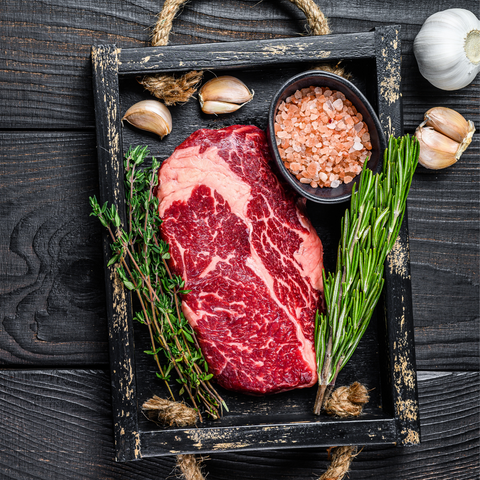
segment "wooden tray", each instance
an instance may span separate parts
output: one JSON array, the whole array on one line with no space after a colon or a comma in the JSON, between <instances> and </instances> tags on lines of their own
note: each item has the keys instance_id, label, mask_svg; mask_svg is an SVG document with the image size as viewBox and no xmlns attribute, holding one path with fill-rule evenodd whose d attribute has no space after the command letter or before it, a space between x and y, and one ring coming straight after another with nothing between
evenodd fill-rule
<instances>
[{"instance_id":1,"label":"wooden tray","mask_svg":"<svg viewBox=\"0 0 480 480\"><path fill-rule=\"evenodd\" d=\"M387 26L366 33L268 40L135 49L119 49L112 45L93 47L92 53L101 201L116 204L124 222L123 153L129 145L148 145L152 154L162 160L168 157L176 146L198 128L216 128L236 124L253 124L266 129L268 108L274 91L287 79L317 62L344 60L346 69L353 74L352 81L362 90L374 107L387 136L402 134L400 95L400 43L398 26ZM147 421L141 413L141 403L155 394L167 398L166 387L156 377L152 358L142 352L150 347L143 325L133 325L130 295L124 289L115 272L115 265L106 268L106 280L116 458L121 461L161 455L339 445L392 444L410 445L420 442L413 331L407 222L405 221L394 250L385 264L386 281L383 298L358 349L337 380L338 387L358 380L371 389L371 399L358 419L341 419L312 415L316 387L264 397L251 397L220 390L230 410L221 420L210 420L191 428L164 428ZM196 100L172 108L173 132L161 141L158 137L121 124L121 117L128 107L139 100L151 98L136 81L134 76L157 72L183 72L191 69L205 70L207 79L212 72L233 73L256 91L254 100L234 114L213 117L202 114ZM308 203L308 213L324 244L326 269L333 269L339 236L340 219L348 204L325 206ZM111 256L107 235L104 239L105 266Z\"/></svg>"}]
</instances>

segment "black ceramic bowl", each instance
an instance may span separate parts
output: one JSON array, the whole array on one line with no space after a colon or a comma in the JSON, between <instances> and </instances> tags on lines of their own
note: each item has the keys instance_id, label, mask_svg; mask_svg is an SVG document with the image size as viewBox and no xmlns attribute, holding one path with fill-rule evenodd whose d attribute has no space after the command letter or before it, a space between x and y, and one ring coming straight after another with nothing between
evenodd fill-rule
<instances>
[{"instance_id":1,"label":"black ceramic bowl","mask_svg":"<svg viewBox=\"0 0 480 480\"><path fill-rule=\"evenodd\" d=\"M277 111L279 104L298 90L312 86L326 87L342 92L347 98L363 116L363 121L368 127L371 139L372 148L368 162L367 167L375 173L381 172L383 153L387 144L379 121L374 110L362 93L349 81L337 75L327 72L314 70L301 73L295 76L285 83L274 96L269 111L267 134L270 150L281 174L296 191L308 199L320 203L338 203L348 200L351 196L353 185L359 181L360 175L356 176L353 181L347 184L343 183L335 188L314 188L307 184L303 184L291 173L285 167L278 151L275 137L274 124Z\"/></svg>"}]
</instances>

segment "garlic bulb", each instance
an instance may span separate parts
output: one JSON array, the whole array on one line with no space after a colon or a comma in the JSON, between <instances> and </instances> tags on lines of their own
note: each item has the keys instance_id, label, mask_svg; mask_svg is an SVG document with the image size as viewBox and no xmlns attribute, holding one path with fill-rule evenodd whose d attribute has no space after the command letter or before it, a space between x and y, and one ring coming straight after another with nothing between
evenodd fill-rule
<instances>
[{"instance_id":1,"label":"garlic bulb","mask_svg":"<svg viewBox=\"0 0 480 480\"><path fill-rule=\"evenodd\" d=\"M462 115L451 109L444 107L436 107L427 111L424 116L424 121L420 124L415 133L420 143L420 148L419 163L423 166L430 169L443 169L455 163L461 156L470 143L475 129L474 125L471 121L467 121Z\"/></svg>"},{"instance_id":2,"label":"garlic bulb","mask_svg":"<svg viewBox=\"0 0 480 480\"><path fill-rule=\"evenodd\" d=\"M465 9L453 8L433 14L426 20L414 41L414 52L422 76L436 87L445 90L457 90L470 84L480 70L480 22L473 13Z\"/></svg>"},{"instance_id":3,"label":"garlic bulb","mask_svg":"<svg viewBox=\"0 0 480 480\"><path fill-rule=\"evenodd\" d=\"M217 114L230 113L237 110L247 103L251 101L254 95L243 82L236 78L231 76L220 76L210 80L203 85L199 92L199 99L201 108L204 113L211 114Z\"/></svg>"},{"instance_id":4,"label":"garlic bulb","mask_svg":"<svg viewBox=\"0 0 480 480\"><path fill-rule=\"evenodd\" d=\"M127 121L132 125L140 129L152 132L158 134L162 139L172 131L172 118L169 110L164 104L156 100L144 100L135 104L129 108L122 119Z\"/></svg>"}]
</instances>

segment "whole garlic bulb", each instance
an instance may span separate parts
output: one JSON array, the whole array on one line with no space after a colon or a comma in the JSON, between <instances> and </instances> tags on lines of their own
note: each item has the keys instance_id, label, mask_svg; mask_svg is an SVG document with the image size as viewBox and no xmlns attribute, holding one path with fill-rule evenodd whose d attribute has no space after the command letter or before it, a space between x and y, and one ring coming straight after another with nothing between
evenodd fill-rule
<instances>
[{"instance_id":1,"label":"whole garlic bulb","mask_svg":"<svg viewBox=\"0 0 480 480\"><path fill-rule=\"evenodd\" d=\"M426 20L414 41L414 52L422 76L436 87L445 90L456 90L464 87L471 83L480 70L480 22L473 13L465 9L453 8L433 14Z\"/></svg>"}]
</instances>

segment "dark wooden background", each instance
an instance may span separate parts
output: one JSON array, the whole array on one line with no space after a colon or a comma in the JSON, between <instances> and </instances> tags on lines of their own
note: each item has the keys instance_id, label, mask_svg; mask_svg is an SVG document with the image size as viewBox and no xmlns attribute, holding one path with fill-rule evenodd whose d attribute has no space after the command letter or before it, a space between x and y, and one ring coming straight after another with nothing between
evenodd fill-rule
<instances>
[{"instance_id":1,"label":"dark wooden background","mask_svg":"<svg viewBox=\"0 0 480 480\"><path fill-rule=\"evenodd\" d=\"M147 0L3 0L0 6L0 140L0 479L171 479L176 459L168 457L120 464L114 461L100 225L89 214L88 197L98 193L98 183L90 55L90 46L112 42L121 47L147 47L150 31L163 2ZM417 170L408 204L422 444L412 448L370 447L363 450L353 464L349 479L422 480L473 480L479 477L479 208L479 133L460 161L446 171ZM454 7L467 8L479 16L478 2L471 0L410 2L406 0L316 1L329 19L333 33L367 31L378 25L401 24L404 122L405 131L412 133L430 106L453 107L480 127L479 103L480 77L461 91L445 92L434 88L420 76L412 51L413 40L425 19L434 12ZM304 15L287 0L192 0L175 21L171 44L181 44L293 36L306 33ZM213 454L205 461L209 479L314 479L328 466L326 451L309 449L262 452Z\"/></svg>"}]
</instances>

